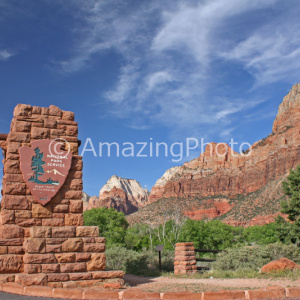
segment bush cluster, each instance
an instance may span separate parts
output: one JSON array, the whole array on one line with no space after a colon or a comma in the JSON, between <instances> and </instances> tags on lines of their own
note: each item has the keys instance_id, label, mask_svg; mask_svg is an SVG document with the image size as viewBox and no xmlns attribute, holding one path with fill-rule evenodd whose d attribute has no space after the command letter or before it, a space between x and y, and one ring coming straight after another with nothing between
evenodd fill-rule
<instances>
[{"instance_id":1,"label":"bush cluster","mask_svg":"<svg viewBox=\"0 0 300 300\"><path fill-rule=\"evenodd\" d=\"M286 244L296 243L299 238L293 238L298 235L295 224L285 221L282 217L278 217L275 223L268 224L263 226L252 226L247 228L230 226L217 220L207 222L188 219L183 219L178 222L171 220L162 225L155 227L142 223L129 226L123 213L115 211L114 209L100 208L95 208L84 212L84 225L89 226L98 226L100 235L105 237L107 247L121 246L132 250L141 251L144 249L152 250L156 245L163 245L165 250L174 250L175 242L194 242L195 248L223 250L245 246L262 245L278 242Z\"/></svg>"},{"instance_id":2,"label":"bush cluster","mask_svg":"<svg viewBox=\"0 0 300 300\"><path fill-rule=\"evenodd\" d=\"M140 252L130 250L120 246L112 247L106 250L106 270L122 270L127 273L136 275L149 276L158 276L160 273L159 269L159 265L158 252L149 250L144 250ZM173 272L174 268L174 251L162 251L162 270L166 272Z\"/></svg>"},{"instance_id":3,"label":"bush cluster","mask_svg":"<svg viewBox=\"0 0 300 300\"><path fill-rule=\"evenodd\" d=\"M294 245L286 245L279 243L275 243L264 246L249 246L240 248L230 249L226 252L219 253L217 257L217 261L212 264L213 270L225 271L230 270L236 271L237 270L249 270L258 271L266 264L273 260L276 260L284 257L292 260L297 263L300 263L300 249Z\"/></svg>"}]
</instances>

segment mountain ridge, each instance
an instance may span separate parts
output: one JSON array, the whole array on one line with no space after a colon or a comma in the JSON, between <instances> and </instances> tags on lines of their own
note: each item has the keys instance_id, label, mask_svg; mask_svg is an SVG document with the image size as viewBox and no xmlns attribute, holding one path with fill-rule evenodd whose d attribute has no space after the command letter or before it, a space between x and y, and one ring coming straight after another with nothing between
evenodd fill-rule
<instances>
[{"instance_id":1,"label":"mountain ridge","mask_svg":"<svg viewBox=\"0 0 300 300\"><path fill-rule=\"evenodd\" d=\"M267 216L276 215L280 209L280 201L285 197L281 190L281 183L287 176L290 168L295 168L300 162L300 84L296 84L284 98L279 107L277 115L273 123L272 131L267 137L252 144L250 153L246 151L245 155L234 152L229 146L224 144L218 150L216 142L206 146L205 151L197 158L185 163L181 166L174 167L166 171L162 177L157 180L150 193L149 202L155 212L155 201L167 199L185 199L186 204L181 207L181 213L195 219L203 219L209 213L208 219L219 218L224 222L234 225L240 225L247 226L254 223L253 219L260 220L265 218L266 222L270 222L272 218ZM146 210L147 206L129 217L130 220L138 220ZM225 155L217 155L217 150L221 152ZM220 199L223 204L218 208L219 203Z\"/></svg>"}]
</instances>

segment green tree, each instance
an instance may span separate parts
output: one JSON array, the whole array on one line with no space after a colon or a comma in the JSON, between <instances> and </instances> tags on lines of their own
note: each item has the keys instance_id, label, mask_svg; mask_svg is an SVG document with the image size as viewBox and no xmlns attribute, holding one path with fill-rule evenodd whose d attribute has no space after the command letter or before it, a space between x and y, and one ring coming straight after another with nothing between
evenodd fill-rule
<instances>
[{"instance_id":1,"label":"green tree","mask_svg":"<svg viewBox=\"0 0 300 300\"><path fill-rule=\"evenodd\" d=\"M290 169L290 173L287 178L287 181L283 182L283 189L284 193L288 196L287 200L281 202L282 212L288 215L288 219L293 222L290 224L287 222L280 219L281 218L277 219L277 224L279 224L280 232L282 239L284 234L288 232L288 236L289 235L292 242L300 247L300 163L295 170Z\"/></svg>"},{"instance_id":2,"label":"green tree","mask_svg":"<svg viewBox=\"0 0 300 300\"><path fill-rule=\"evenodd\" d=\"M205 226L205 222L203 221L196 221L189 219L188 219L183 227L180 239L180 242L193 242L196 248L200 247L203 248L204 246L204 240L206 236Z\"/></svg>"},{"instance_id":3,"label":"green tree","mask_svg":"<svg viewBox=\"0 0 300 300\"><path fill-rule=\"evenodd\" d=\"M281 215L277 216L275 220L276 230L276 234L277 240L285 244L294 244L299 246L300 244L299 237L300 233L299 231L299 227L293 223L284 219Z\"/></svg>"},{"instance_id":4,"label":"green tree","mask_svg":"<svg viewBox=\"0 0 300 300\"><path fill-rule=\"evenodd\" d=\"M141 223L139 224L135 224L128 228L126 232L125 238L125 242L127 249L131 249L136 251L140 251L145 248L149 249L150 247L150 240L149 233L150 227L146 224Z\"/></svg>"},{"instance_id":5,"label":"green tree","mask_svg":"<svg viewBox=\"0 0 300 300\"><path fill-rule=\"evenodd\" d=\"M291 169L290 171L290 175L287 177L287 181L283 182L283 189L284 193L288 196L288 200L287 201L283 201L281 202L282 212L288 214L288 216L289 220L294 221L296 225L300 227L300 165L298 165L295 171Z\"/></svg>"},{"instance_id":6,"label":"green tree","mask_svg":"<svg viewBox=\"0 0 300 300\"><path fill-rule=\"evenodd\" d=\"M275 223L271 223L261 226L257 225L255 226L251 226L243 230L243 235L246 242L251 245L265 245L269 244L274 243L280 240L277 235L278 225Z\"/></svg>"},{"instance_id":7,"label":"green tree","mask_svg":"<svg viewBox=\"0 0 300 300\"><path fill-rule=\"evenodd\" d=\"M116 209L103 207L104 208L94 208L83 213L84 221L85 226L99 226L99 235L106 238L106 244L109 246L115 245L119 245L123 246L127 229L129 225L123 213L115 210Z\"/></svg>"},{"instance_id":8,"label":"green tree","mask_svg":"<svg viewBox=\"0 0 300 300\"><path fill-rule=\"evenodd\" d=\"M185 242L193 242L196 248L209 249L222 250L227 249L236 245L242 242L242 234L243 228L239 227L236 227L225 224L218 220L214 220L209 222L201 221L196 221L188 219L184 225L182 231L182 233L180 237L180 241Z\"/></svg>"}]
</instances>

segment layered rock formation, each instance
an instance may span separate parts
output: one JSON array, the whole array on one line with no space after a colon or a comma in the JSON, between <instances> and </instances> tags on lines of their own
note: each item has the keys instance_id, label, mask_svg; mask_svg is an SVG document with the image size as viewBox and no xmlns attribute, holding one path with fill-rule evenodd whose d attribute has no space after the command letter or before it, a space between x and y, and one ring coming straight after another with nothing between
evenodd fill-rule
<instances>
[{"instance_id":1,"label":"layered rock formation","mask_svg":"<svg viewBox=\"0 0 300 300\"><path fill-rule=\"evenodd\" d=\"M149 191L141 187L140 183L135 180L122 178L115 175L113 175L101 189L99 194L99 198L94 196L90 198L89 203L87 209L102 207L113 208L126 214L132 213L136 211L140 208L145 206L148 201Z\"/></svg>"},{"instance_id":2,"label":"layered rock formation","mask_svg":"<svg viewBox=\"0 0 300 300\"><path fill-rule=\"evenodd\" d=\"M149 198L149 203L153 203L162 198L171 198L184 199L185 202L189 202L193 199L198 199L197 204L190 212L186 210L185 215L200 219L204 217L212 218L227 213L222 218L227 222L231 222L241 225L246 225L254 218L258 218L259 222L268 215L276 214L280 208L280 200L284 198L281 188L281 183L286 177L290 168L295 168L300 162L300 84L296 84L290 91L281 104L273 126L273 132L267 137L253 144L249 151L244 154L237 153L227 145L211 143L199 157L181 166L169 169L156 183L152 189ZM217 210L215 198L223 198L222 202L226 206L225 210Z\"/></svg>"},{"instance_id":3,"label":"layered rock formation","mask_svg":"<svg viewBox=\"0 0 300 300\"><path fill-rule=\"evenodd\" d=\"M189 211L185 211L184 213L188 218L196 220L208 219L212 219L218 216L220 216L230 211L234 206L234 204L229 202L227 199L223 199L222 198L218 199L212 199L204 200L201 209L198 209Z\"/></svg>"},{"instance_id":4,"label":"layered rock formation","mask_svg":"<svg viewBox=\"0 0 300 300\"><path fill-rule=\"evenodd\" d=\"M99 200L98 196L93 196L91 197L90 197L87 204L85 205L84 206L84 211L89 210L93 208L101 207L96 204L100 201Z\"/></svg>"}]
</instances>

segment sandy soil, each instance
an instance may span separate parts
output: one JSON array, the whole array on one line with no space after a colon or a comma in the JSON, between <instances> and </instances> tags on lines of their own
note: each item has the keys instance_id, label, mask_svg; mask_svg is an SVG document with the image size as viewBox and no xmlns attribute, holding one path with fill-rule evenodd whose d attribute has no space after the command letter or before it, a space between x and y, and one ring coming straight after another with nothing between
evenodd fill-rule
<instances>
[{"instance_id":1,"label":"sandy soil","mask_svg":"<svg viewBox=\"0 0 300 300\"><path fill-rule=\"evenodd\" d=\"M223 289L253 289L262 288L268 286L282 286L280 287L296 286L300 287L300 279L295 280L289 279L282 279L278 278L274 279L258 279L254 278L248 279L200 279L178 278L164 277L142 277L128 274L124 277L126 286L136 288L146 291L164 292L171 291L187 291L196 292L213 291Z\"/></svg>"}]
</instances>

